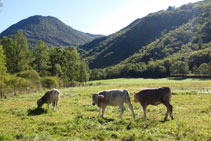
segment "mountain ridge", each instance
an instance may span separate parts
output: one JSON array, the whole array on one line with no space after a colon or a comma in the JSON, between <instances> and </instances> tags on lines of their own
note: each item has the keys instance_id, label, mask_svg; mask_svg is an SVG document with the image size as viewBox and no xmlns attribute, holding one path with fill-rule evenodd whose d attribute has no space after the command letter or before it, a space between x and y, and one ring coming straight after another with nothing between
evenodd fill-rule
<instances>
[{"instance_id":1,"label":"mountain ridge","mask_svg":"<svg viewBox=\"0 0 211 141\"><path fill-rule=\"evenodd\" d=\"M4 36L9 36L9 37L14 34L20 29L27 38L30 45L30 47L34 46L37 41L40 40L44 41L44 42L50 46L70 46L68 45L77 46L86 43L98 37L100 37L103 35L96 35L79 31L67 25L55 17L49 16L34 15L34 16L29 17L20 21L15 24L12 25L1 33L0 38Z\"/></svg>"}]
</instances>

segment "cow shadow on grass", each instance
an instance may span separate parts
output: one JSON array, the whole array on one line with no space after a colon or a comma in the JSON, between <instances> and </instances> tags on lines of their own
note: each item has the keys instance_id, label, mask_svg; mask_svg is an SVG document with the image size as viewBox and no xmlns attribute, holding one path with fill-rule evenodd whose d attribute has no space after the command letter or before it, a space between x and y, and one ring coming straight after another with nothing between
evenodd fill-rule
<instances>
[{"instance_id":1,"label":"cow shadow on grass","mask_svg":"<svg viewBox=\"0 0 211 141\"><path fill-rule=\"evenodd\" d=\"M30 116L34 116L44 114L48 112L49 111L43 108L35 108L33 109L29 109L27 115Z\"/></svg>"}]
</instances>

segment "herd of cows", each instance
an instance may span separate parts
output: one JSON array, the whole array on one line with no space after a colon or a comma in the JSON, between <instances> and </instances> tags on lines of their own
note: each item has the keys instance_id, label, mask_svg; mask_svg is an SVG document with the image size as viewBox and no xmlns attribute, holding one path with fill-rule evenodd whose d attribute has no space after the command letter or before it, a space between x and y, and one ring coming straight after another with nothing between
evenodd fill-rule
<instances>
[{"instance_id":1,"label":"herd of cows","mask_svg":"<svg viewBox=\"0 0 211 141\"><path fill-rule=\"evenodd\" d=\"M104 115L105 110L107 106L119 106L121 110L121 112L119 116L121 118L125 110L124 103L126 103L131 111L133 115L134 120L135 119L135 115L128 91L124 89L119 89L117 90L107 90L101 91L95 94L92 94L93 105L97 105L99 108L99 117L101 113L102 118ZM148 105L157 105L162 103L162 104L166 106L167 110L164 120L167 120L169 113L172 120L174 119L172 112L173 111L173 107L170 103L171 98L172 94L171 93L171 89L167 87L160 87L162 88L158 88L144 89L137 93L134 93L134 102L138 102L142 105L144 113L144 119L146 119L146 109ZM37 100L37 105L39 109L45 102L48 106L52 103L54 111L55 112L56 112L58 104L60 98L60 94L59 90L58 90L54 88L54 89L47 91L44 95L44 96Z\"/></svg>"}]
</instances>

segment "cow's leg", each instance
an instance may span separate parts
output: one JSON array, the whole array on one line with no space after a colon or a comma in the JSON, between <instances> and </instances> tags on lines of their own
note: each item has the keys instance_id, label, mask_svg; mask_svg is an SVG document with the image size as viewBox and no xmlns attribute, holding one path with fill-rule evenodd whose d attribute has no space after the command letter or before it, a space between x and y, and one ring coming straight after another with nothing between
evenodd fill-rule
<instances>
[{"instance_id":1,"label":"cow's leg","mask_svg":"<svg viewBox=\"0 0 211 141\"><path fill-rule=\"evenodd\" d=\"M172 120L174 119L173 114L173 106L169 103L170 116Z\"/></svg>"},{"instance_id":2,"label":"cow's leg","mask_svg":"<svg viewBox=\"0 0 211 141\"><path fill-rule=\"evenodd\" d=\"M127 104L133 115L134 120L135 119L135 115L132 104L129 102L127 102Z\"/></svg>"},{"instance_id":3,"label":"cow's leg","mask_svg":"<svg viewBox=\"0 0 211 141\"><path fill-rule=\"evenodd\" d=\"M102 108L100 106L99 108L99 112L98 117L100 117L101 112Z\"/></svg>"},{"instance_id":4,"label":"cow's leg","mask_svg":"<svg viewBox=\"0 0 211 141\"><path fill-rule=\"evenodd\" d=\"M125 107L123 103L119 105L119 106L121 110L121 114L120 112L119 118L121 118L125 110Z\"/></svg>"},{"instance_id":5,"label":"cow's leg","mask_svg":"<svg viewBox=\"0 0 211 141\"><path fill-rule=\"evenodd\" d=\"M166 106L167 110L167 112L166 112L164 120L167 120L169 112L170 112L171 119L173 120L174 119L173 116L172 112L173 108L173 106L167 101L163 101L162 103Z\"/></svg>"},{"instance_id":6,"label":"cow's leg","mask_svg":"<svg viewBox=\"0 0 211 141\"><path fill-rule=\"evenodd\" d=\"M55 104L55 111L57 111L57 110L59 99L56 99Z\"/></svg>"},{"instance_id":7,"label":"cow's leg","mask_svg":"<svg viewBox=\"0 0 211 141\"><path fill-rule=\"evenodd\" d=\"M145 121L147 114L146 116L146 111L147 105L142 104L143 109L144 113L144 119Z\"/></svg>"},{"instance_id":8,"label":"cow's leg","mask_svg":"<svg viewBox=\"0 0 211 141\"><path fill-rule=\"evenodd\" d=\"M102 108L102 115L100 116L104 117L104 114L106 107L107 106L103 107Z\"/></svg>"},{"instance_id":9,"label":"cow's leg","mask_svg":"<svg viewBox=\"0 0 211 141\"><path fill-rule=\"evenodd\" d=\"M52 104L54 112L56 112L56 101L53 101Z\"/></svg>"}]
</instances>

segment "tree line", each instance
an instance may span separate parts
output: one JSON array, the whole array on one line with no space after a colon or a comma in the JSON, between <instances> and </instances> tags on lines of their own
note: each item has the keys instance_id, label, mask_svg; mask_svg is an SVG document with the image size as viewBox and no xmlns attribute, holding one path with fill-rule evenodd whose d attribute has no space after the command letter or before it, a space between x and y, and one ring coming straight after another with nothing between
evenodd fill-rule
<instances>
[{"instance_id":1,"label":"tree line","mask_svg":"<svg viewBox=\"0 0 211 141\"><path fill-rule=\"evenodd\" d=\"M78 53L76 48L71 46L65 47L49 47L41 40L37 42L34 48L30 50L27 39L20 30L14 35L9 38L4 36L0 43L0 85L1 93L7 89L12 90L15 94L17 89L29 89L33 88L35 89L43 87L47 87L48 88L53 87L57 87L68 86L87 82L89 80L90 72L88 65L86 60L81 59Z\"/></svg>"},{"instance_id":2,"label":"tree line","mask_svg":"<svg viewBox=\"0 0 211 141\"><path fill-rule=\"evenodd\" d=\"M153 78L172 77L170 76L177 77L184 77L188 76L193 77L211 77L211 62L209 63L203 63L198 66L194 65L193 68L190 68L188 63L184 61L179 61L171 62L170 60L166 60L162 62L150 62L147 64L143 62L137 63L135 63L121 64L105 68L99 69L93 69L91 74L90 77L91 80L102 79L119 78L123 77L144 78Z\"/></svg>"}]
</instances>

